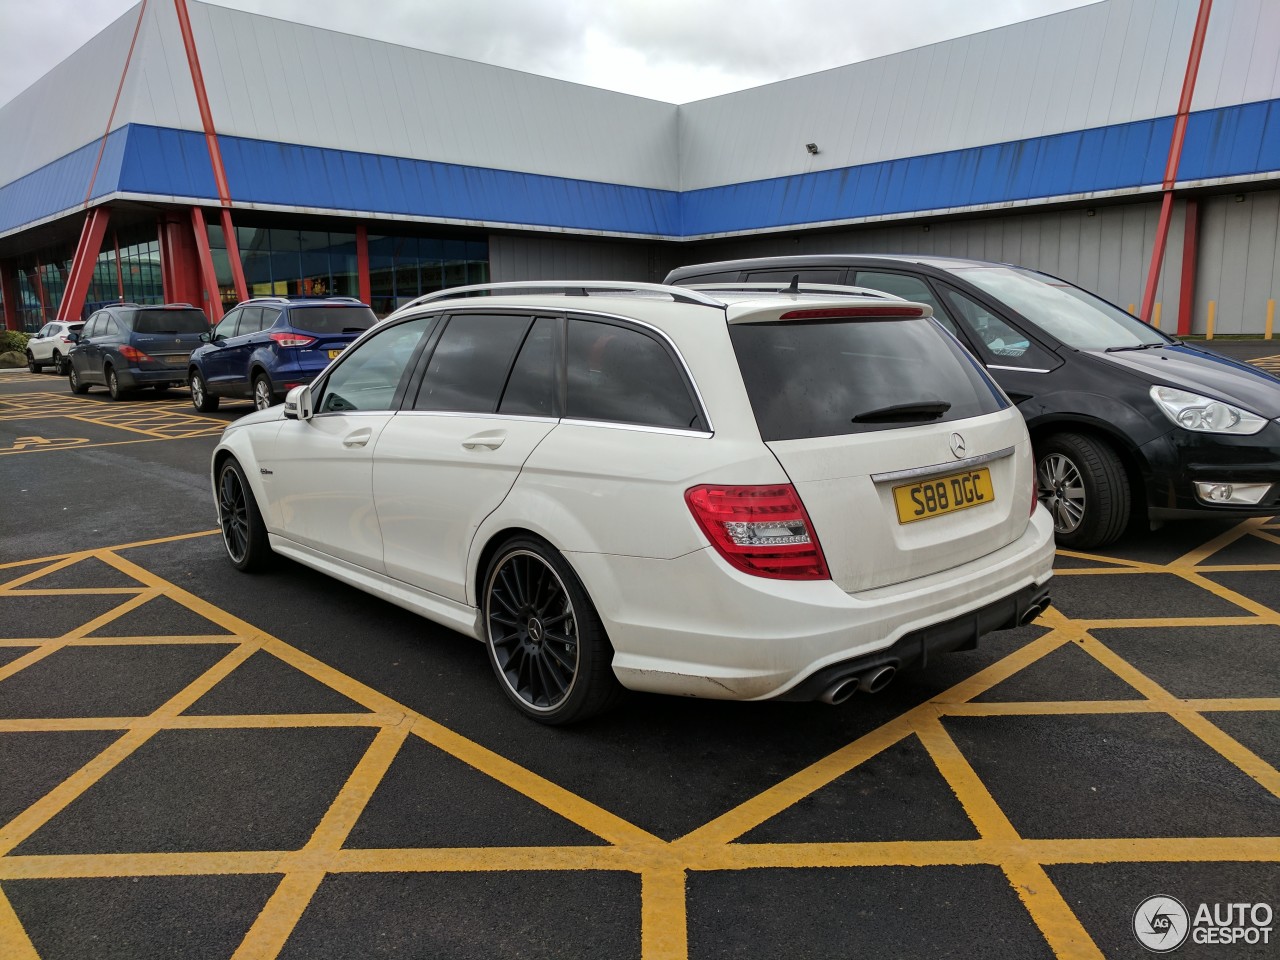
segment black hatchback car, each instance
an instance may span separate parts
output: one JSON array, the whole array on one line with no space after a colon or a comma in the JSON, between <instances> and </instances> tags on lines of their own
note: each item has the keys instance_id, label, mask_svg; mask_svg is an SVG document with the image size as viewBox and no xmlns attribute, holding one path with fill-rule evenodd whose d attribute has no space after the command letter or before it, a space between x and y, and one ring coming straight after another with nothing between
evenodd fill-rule
<instances>
[{"instance_id":1,"label":"black hatchback car","mask_svg":"<svg viewBox=\"0 0 1280 960\"><path fill-rule=\"evenodd\" d=\"M1269 516L1280 511L1280 380L1255 367L1170 338L1121 309L1059 278L1007 264L929 256L817 255L720 262L681 267L669 273L666 283L688 286L793 282L850 285L878 290L933 306L935 317L985 364L1025 417L1035 449L1040 499L1053 515L1058 543L1077 548L1101 546L1117 538L1133 518L1158 522L1171 518Z\"/></svg>"},{"instance_id":2,"label":"black hatchback car","mask_svg":"<svg viewBox=\"0 0 1280 960\"><path fill-rule=\"evenodd\" d=\"M125 303L107 306L93 314L78 333L69 335L75 340L66 360L70 390L83 395L93 384L105 386L112 400L119 400L131 390L144 387L163 389L185 385L189 355L209 329L207 316L199 309L186 303L149 306Z\"/></svg>"}]
</instances>

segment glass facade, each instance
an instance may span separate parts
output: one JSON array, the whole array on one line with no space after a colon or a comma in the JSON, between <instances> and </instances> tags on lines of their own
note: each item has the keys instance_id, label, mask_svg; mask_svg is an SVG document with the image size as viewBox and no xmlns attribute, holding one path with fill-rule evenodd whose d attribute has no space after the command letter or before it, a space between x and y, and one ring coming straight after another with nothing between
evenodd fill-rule
<instances>
[{"instance_id":1,"label":"glass facade","mask_svg":"<svg viewBox=\"0 0 1280 960\"><path fill-rule=\"evenodd\" d=\"M236 226L236 236L250 296L359 296L355 233L266 227ZM488 241L443 239L413 236L372 235L368 237L372 308L382 317L415 297L446 287L488 281ZM224 308L234 305L236 297L221 225L209 224L209 235Z\"/></svg>"},{"instance_id":2,"label":"glass facade","mask_svg":"<svg viewBox=\"0 0 1280 960\"><path fill-rule=\"evenodd\" d=\"M368 239L370 266L371 306L377 315L384 316L417 297L447 287L487 282L489 277L488 241L448 240L401 236L370 235Z\"/></svg>"}]
</instances>

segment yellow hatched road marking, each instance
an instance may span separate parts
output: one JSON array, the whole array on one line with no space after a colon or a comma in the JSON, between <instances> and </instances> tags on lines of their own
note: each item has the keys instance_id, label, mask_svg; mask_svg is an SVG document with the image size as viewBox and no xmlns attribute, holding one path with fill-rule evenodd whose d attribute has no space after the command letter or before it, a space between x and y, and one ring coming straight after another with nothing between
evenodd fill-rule
<instances>
[{"instance_id":1,"label":"yellow hatched road marking","mask_svg":"<svg viewBox=\"0 0 1280 960\"><path fill-rule=\"evenodd\" d=\"M1278 612L1206 578L1206 573L1280 568L1280 564L1211 566L1211 556L1244 537L1276 541L1265 521L1246 521L1167 565L1063 552L1099 567L1058 571L1065 576L1168 573L1241 608L1241 616L1072 620L1051 608L1037 622L1049 631L1006 657L670 843L439 724L135 564L119 552L133 547L207 536L216 530L0 565L20 573L0 588L0 596L120 596L121 604L59 638L0 641L0 645L32 649L0 670L4 678L67 646L226 644L227 655L149 716L0 720L0 731L108 730L122 736L0 830L0 882L35 878L279 874L281 882L245 936L235 956L271 960L279 954L326 875L356 872L607 870L635 873L641 880L641 943L644 960L682 960L688 956L687 872L773 868L991 864L1000 868L1057 957L1098 958L1099 949L1043 869L1049 863L1280 862L1280 837L1023 839L941 722L947 716L1118 715L1167 714L1275 796L1280 796L1280 773L1208 720L1213 712L1280 711L1280 698L1177 699L1090 633L1091 628L1280 624ZM374 728L377 733L302 850L47 856L14 856L11 851L162 730L309 727ZM605 840L605 846L374 850L342 849L352 828L409 736L421 739ZM979 832L979 840L747 844L737 839L895 744L915 735ZM187 716L183 712L260 649L350 699L368 713ZM1062 702L977 702L975 698L1068 644L1077 644L1141 696L1131 700ZM88 637L91 633L158 595L168 597L230 633L196 637ZM60 590L27 587L41 577L94 557L137 582L137 587ZM36 956L19 919L0 892L0 955Z\"/></svg>"}]
</instances>

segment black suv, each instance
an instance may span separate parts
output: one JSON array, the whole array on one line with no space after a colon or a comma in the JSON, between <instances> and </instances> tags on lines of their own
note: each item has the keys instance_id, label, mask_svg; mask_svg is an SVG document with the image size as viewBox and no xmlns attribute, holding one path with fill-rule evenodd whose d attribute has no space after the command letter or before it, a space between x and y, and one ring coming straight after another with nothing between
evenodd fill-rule
<instances>
[{"instance_id":1,"label":"black suv","mask_svg":"<svg viewBox=\"0 0 1280 960\"><path fill-rule=\"evenodd\" d=\"M1059 545L1079 548L1105 545L1121 535L1132 517L1156 521L1189 516L1244 517L1280 514L1280 380L1257 368L1168 337L1123 310L1059 278L1008 264L929 256L815 255L765 258L684 266L669 273L666 283L688 286L776 283L841 284L874 289L933 306L934 317L978 357L1025 416L1035 449L1040 499L1052 513Z\"/></svg>"},{"instance_id":2,"label":"black suv","mask_svg":"<svg viewBox=\"0 0 1280 960\"><path fill-rule=\"evenodd\" d=\"M72 393L83 394L94 384L106 386L112 400L119 400L130 390L143 387L163 389L185 385L189 356L209 328L207 317L200 309L185 303L145 306L132 303L108 305L92 314L78 334L71 334L74 343L67 356L68 378Z\"/></svg>"}]
</instances>

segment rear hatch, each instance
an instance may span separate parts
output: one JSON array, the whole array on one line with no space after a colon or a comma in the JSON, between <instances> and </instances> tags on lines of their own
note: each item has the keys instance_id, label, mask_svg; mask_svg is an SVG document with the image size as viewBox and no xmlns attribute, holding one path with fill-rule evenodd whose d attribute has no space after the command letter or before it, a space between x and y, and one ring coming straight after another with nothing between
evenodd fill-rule
<instances>
[{"instance_id":1,"label":"rear hatch","mask_svg":"<svg viewBox=\"0 0 1280 960\"><path fill-rule=\"evenodd\" d=\"M296 361L305 366L322 368L365 331L376 324L377 318L370 308L361 304L295 306L287 313L286 324L298 335L289 339L273 334L272 338L281 352L293 351Z\"/></svg>"},{"instance_id":2,"label":"rear hatch","mask_svg":"<svg viewBox=\"0 0 1280 960\"><path fill-rule=\"evenodd\" d=\"M183 380L191 352L201 344L201 335L209 332L208 318L201 310L191 307L164 306L139 310L133 313L130 322L132 329L130 344L151 359L154 364L183 371ZM153 364L143 364L149 368Z\"/></svg>"},{"instance_id":3,"label":"rear hatch","mask_svg":"<svg viewBox=\"0 0 1280 960\"><path fill-rule=\"evenodd\" d=\"M750 310L747 303L730 310L730 335L761 434L795 486L812 521L834 581L849 593L879 587L935 573L994 552L1024 534L1033 497L1031 456L1024 421L974 359L930 318L928 306L863 302L860 306Z\"/></svg>"}]
</instances>

